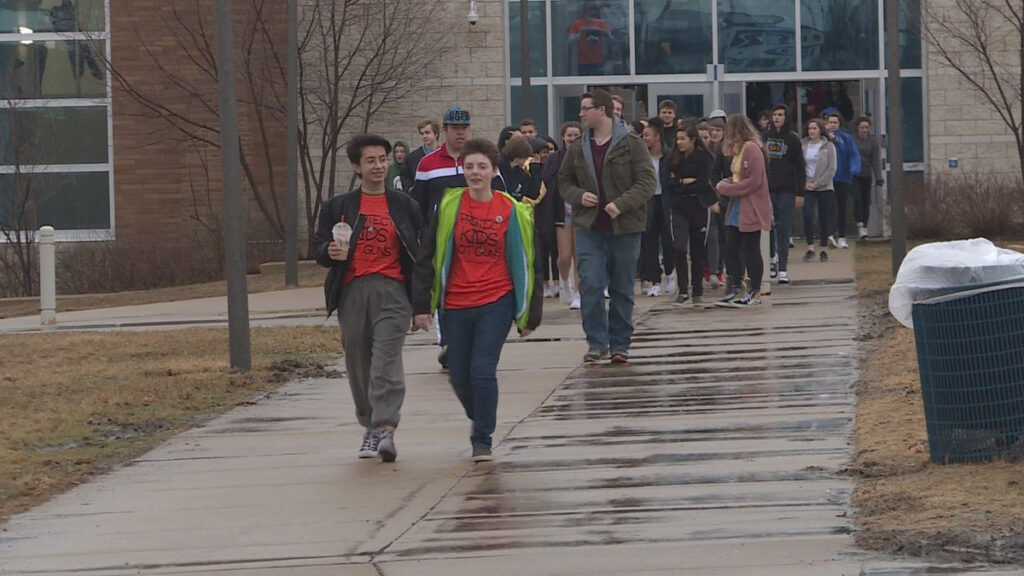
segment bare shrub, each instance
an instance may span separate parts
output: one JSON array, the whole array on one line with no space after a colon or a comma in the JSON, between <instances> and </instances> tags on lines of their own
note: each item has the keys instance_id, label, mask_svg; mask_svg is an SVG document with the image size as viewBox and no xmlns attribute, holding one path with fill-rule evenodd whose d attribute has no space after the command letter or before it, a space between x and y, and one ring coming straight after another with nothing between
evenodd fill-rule
<instances>
[{"instance_id":1,"label":"bare shrub","mask_svg":"<svg viewBox=\"0 0 1024 576\"><path fill-rule=\"evenodd\" d=\"M1012 177L980 173L962 173L934 175L917 182L908 183L906 191L907 235L912 238L939 239L952 239L970 237L982 237L995 238L1011 236L1024 228L1024 207L1021 202L1021 183Z\"/></svg>"},{"instance_id":2,"label":"bare shrub","mask_svg":"<svg viewBox=\"0 0 1024 576\"><path fill-rule=\"evenodd\" d=\"M926 178L921 180L908 180L905 192L905 203L907 234L909 238L947 239L957 237L956 199L951 197L947 188L935 185L935 178Z\"/></svg>"},{"instance_id":3,"label":"bare shrub","mask_svg":"<svg viewBox=\"0 0 1024 576\"><path fill-rule=\"evenodd\" d=\"M90 243L67 244L58 246L57 289L59 294L103 293L145 289L210 281L223 278L223 262L207 247L162 245L157 243L135 244L109 243Z\"/></svg>"},{"instance_id":4,"label":"bare shrub","mask_svg":"<svg viewBox=\"0 0 1024 576\"><path fill-rule=\"evenodd\" d=\"M949 196L957 199L957 213L962 232L967 236L992 238L1007 237L1024 229L1024 214L1022 214L1021 185L1018 179L1005 176L975 173L967 173L942 179L942 185L950 189Z\"/></svg>"}]
</instances>

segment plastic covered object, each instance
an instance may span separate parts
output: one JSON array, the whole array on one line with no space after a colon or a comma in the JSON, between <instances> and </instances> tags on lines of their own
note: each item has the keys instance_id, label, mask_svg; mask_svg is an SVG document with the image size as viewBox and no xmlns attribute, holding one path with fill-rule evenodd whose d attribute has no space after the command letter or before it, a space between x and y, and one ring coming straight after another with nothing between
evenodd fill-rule
<instances>
[{"instance_id":1,"label":"plastic covered object","mask_svg":"<svg viewBox=\"0 0 1024 576\"><path fill-rule=\"evenodd\" d=\"M889 309L893 316L906 327L913 328L912 312L913 304L932 298L973 290L988 285L1024 279L1024 254L1011 250L999 248L983 237L974 239L931 243L918 246L909 252L901 265L889 295Z\"/></svg>"},{"instance_id":2,"label":"plastic covered object","mask_svg":"<svg viewBox=\"0 0 1024 576\"><path fill-rule=\"evenodd\" d=\"M339 222L334 225L332 229L332 235L335 242L340 246L348 245L350 241L352 230L351 226L347 223L343 222Z\"/></svg>"}]
</instances>

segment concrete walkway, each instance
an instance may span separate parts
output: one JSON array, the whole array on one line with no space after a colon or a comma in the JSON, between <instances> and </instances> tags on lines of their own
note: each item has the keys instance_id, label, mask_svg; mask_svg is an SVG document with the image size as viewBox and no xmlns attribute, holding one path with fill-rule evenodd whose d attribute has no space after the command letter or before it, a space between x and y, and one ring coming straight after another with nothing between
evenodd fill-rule
<instances>
[{"instance_id":1,"label":"concrete walkway","mask_svg":"<svg viewBox=\"0 0 1024 576\"><path fill-rule=\"evenodd\" d=\"M850 251L834 252L832 263L790 264L794 285L779 288L757 309L680 310L663 298L640 298L633 364L627 368L579 366L585 347L577 314L551 301L545 311L545 324L530 340L510 339L500 364L501 395L495 464L469 463L469 425L435 361L437 349L423 333L411 337L404 353L409 391L397 440L400 456L394 465L354 458L362 431L354 424L347 386L340 379L291 382L260 403L243 407L177 437L137 461L10 520L0 535L0 574L177 574L326 575L575 574L832 575L968 574L986 571L887 559L855 550L848 504L853 482L836 474L849 460L857 372L856 315ZM191 303L177 303L158 312L189 326ZM121 310L75 317L83 323L131 316ZM299 290L262 297L295 304Z\"/></svg>"}]
</instances>

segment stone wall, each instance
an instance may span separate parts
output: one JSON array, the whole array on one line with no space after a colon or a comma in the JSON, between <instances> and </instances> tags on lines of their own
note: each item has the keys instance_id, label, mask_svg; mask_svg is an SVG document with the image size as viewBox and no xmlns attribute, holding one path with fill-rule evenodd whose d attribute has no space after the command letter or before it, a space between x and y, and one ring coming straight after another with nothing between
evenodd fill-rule
<instances>
[{"instance_id":1,"label":"stone wall","mask_svg":"<svg viewBox=\"0 0 1024 576\"><path fill-rule=\"evenodd\" d=\"M945 173L955 171L949 167L949 158L958 158L960 171L1019 176L1019 157L1013 134L1000 118L995 108L958 72L937 53L936 48L925 41L925 50L927 78L927 136L929 143L930 170L934 173ZM1019 80L1020 68L1020 36L997 16L989 20L993 43L998 48L994 54L999 63L1015 73ZM957 17L954 0L929 0L924 17L924 24L935 30L934 18ZM978 78L983 78L980 67L969 52L961 48L953 41L946 39L942 44L949 49L957 50L954 57L961 59L966 69L979 72ZM1015 113L1019 118L1022 106L1017 101ZM1018 81L1012 78L1008 83L1012 88Z\"/></svg>"}]
</instances>

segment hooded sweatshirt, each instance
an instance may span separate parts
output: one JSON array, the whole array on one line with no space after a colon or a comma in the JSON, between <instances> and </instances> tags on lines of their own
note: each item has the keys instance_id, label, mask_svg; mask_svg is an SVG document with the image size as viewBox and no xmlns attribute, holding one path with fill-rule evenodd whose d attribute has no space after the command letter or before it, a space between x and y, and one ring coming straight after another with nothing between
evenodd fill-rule
<instances>
[{"instance_id":1,"label":"hooded sweatshirt","mask_svg":"<svg viewBox=\"0 0 1024 576\"><path fill-rule=\"evenodd\" d=\"M787 110L786 120L780 129L776 129L773 122L765 134L765 150L768 160L766 165L769 189L771 193L786 192L803 193L806 181L806 170L800 137L793 131Z\"/></svg>"},{"instance_id":2,"label":"hooded sweatshirt","mask_svg":"<svg viewBox=\"0 0 1024 576\"><path fill-rule=\"evenodd\" d=\"M400 178L403 169L404 161L401 165L397 160L396 153L398 146L402 146L406 151L406 158L408 158L409 150L408 145L402 140L396 140L393 145L392 154L392 162L389 166L386 178L386 185L387 189L397 191L403 191L407 193L411 193L411 181L406 187L406 182Z\"/></svg>"}]
</instances>

